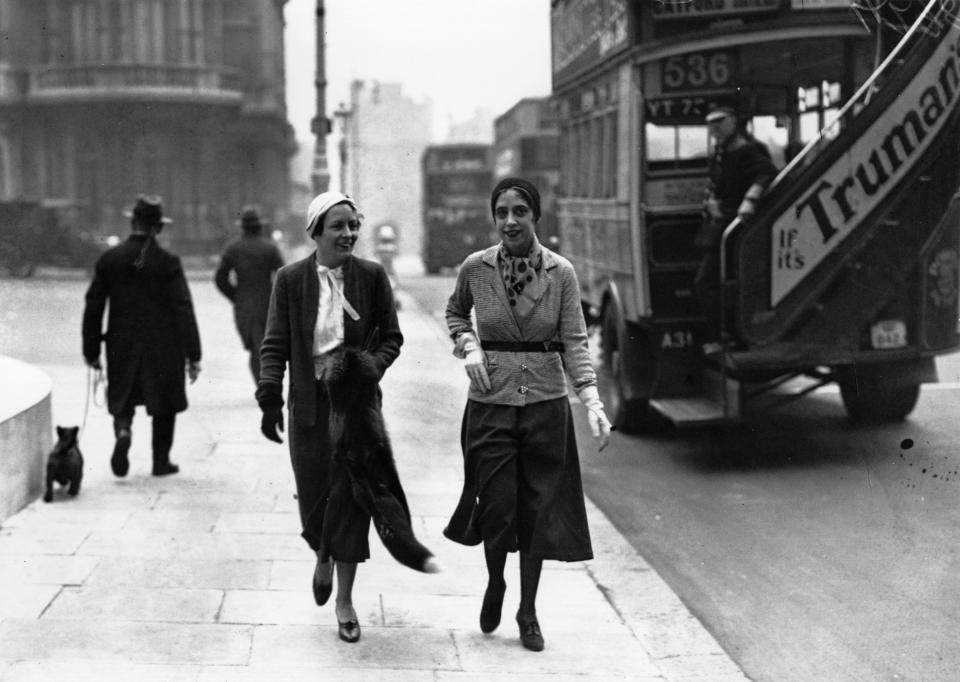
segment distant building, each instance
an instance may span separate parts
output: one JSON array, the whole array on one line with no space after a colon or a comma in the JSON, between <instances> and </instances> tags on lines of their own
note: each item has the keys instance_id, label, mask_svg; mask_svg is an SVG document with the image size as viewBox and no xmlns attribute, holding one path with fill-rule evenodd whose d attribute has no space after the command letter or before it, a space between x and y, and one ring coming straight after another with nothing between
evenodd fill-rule
<instances>
[{"instance_id":1,"label":"distant building","mask_svg":"<svg viewBox=\"0 0 960 682\"><path fill-rule=\"evenodd\" d=\"M556 200L559 183L559 131L557 115L553 101L548 97L522 99L507 111L494 120L493 166L494 180L509 176L520 176L534 183L541 194L541 218L538 230L538 238L551 248L559 247L556 210Z\"/></svg>"},{"instance_id":2,"label":"distant building","mask_svg":"<svg viewBox=\"0 0 960 682\"><path fill-rule=\"evenodd\" d=\"M423 150L430 141L431 121L431 106L428 102L418 103L403 93L401 84L356 80L351 85L350 104L336 113L343 127L340 149L340 183L343 191L357 199L364 217L364 236L358 243L359 254L373 258L373 236L380 225L389 224L396 230L399 257L419 254L422 242L420 161Z\"/></svg>"},{"instance_id":3,"label":"distant building","mask_svg":"<svg viewBox=\"0 0 960 682\"><path fill-rule=\"evenodd\" d=\"M466 143L489 144L493 141L493 130L494 112L486 107L480 107L475 109L472 115L467 119L449 123L445 140L446 144L462 144Z\"/></svg>"},{"instance_id":4,"label":"distant building","mask_svg":"<svg viewBox=\"0 0 960 682\"><path fill-rule=\"evenodd\" d=\"M0 199L31 198L72 208L73 218L101 236L127 234L130 221L121 215L141 192L161 194L165 212L176 221L164 236L184 252L211 253L237 231L235 222L242 204L255 203L276 226L287 223L290 186L288 161L295 148L292 128L286 119L283 50L283 0L0 0Z\"/></svg>"}]
</instances>

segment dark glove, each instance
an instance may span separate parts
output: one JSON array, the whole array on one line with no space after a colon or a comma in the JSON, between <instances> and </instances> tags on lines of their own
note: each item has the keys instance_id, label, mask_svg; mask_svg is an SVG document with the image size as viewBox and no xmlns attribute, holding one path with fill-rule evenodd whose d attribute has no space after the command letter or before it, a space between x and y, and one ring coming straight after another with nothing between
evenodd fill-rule
<instances>
[{"instance_id":1,"label":"dark glove","mask_svg":"<svg viewBox=\"0 0 960 682\"><path fill-rule=\"evenodd\" d=\"M284 431L284 423L282 407L278 406L262 406L261 433L269 440L279 443L283 442L278 433Z\"/></svg>"}]
</instances>

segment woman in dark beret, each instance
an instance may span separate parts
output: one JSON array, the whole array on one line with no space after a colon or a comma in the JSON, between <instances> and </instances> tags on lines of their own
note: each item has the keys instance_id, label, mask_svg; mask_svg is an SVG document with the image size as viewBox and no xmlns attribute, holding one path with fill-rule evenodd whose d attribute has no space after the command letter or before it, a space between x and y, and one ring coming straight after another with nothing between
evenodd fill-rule
<instances>
[{"instance_id":1,"label":"woman in dark beret","mask_svg":"<svg viewBox=\"0 0 960 682\"><path fill-rule=\"evenodd\" d=\"M464 485L461 498L443 534L460 544L484 546L488 580L479 617L481 631L490 633L499 625L506 584L503 571L508 552L520 551L520 603L516 618L523 647L537 652L545 648L535 606L543 560L580 561L592 558L566 374L585 409L601 451L609 441L610 425L599 397L596 375L590 360L576 274L569 261L540 244L535 231L541 212L539 191L532 183L520 178L504 178L491 193L491 211L501 242L469 256L463 263L445 313L456 356L463 359L470 385L461 431L464 465Z\"/></svg>"}]
</instances>

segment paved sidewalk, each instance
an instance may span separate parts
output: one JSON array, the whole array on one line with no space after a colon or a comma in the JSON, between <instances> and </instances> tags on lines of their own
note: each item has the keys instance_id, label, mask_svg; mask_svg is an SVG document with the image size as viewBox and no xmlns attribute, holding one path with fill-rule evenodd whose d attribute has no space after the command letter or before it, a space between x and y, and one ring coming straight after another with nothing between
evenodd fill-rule
<instances>
[{"instance_id":1,"label":"paved sidewalk","mask_svg":"<svg viewBox=\"0 0 960 682\"><path fill-rule=\"evenodd\" d=\"M189 392L191 410L180 416L172 458L183 468L180 475L159 479L149 476L149 422L141 409L136 416L129 477L117 480L109 472L112 428L103 408L91 408L82 441L87 470L80 495L72 500L60 491L51 505L38 501L6 521L0 531L0 680L121 680L153 681L340 680L460 681L477 680L745 680L745 676L645 561L629 545L595 506L587 502L596 558L588 563L546 562L537 605L547 650L532 654L521 647L513 618L518 600L516 555L509 557L503 623L492 636L480 633L477 622L485 579L482 551L447 542L440 533L457 500L462 476L458 437L465 387L462 370L438 324L402 294L401 324L407 339L400 358L384 379L385 412L398 464L420 539L434 551L444 571L435 575L418 574L396 563L371 534L372 560L360 567L354 596L364 636L355 646L338 641L332 603L317 609L309 592L314 557L301 539L286 447L262 439L252 385L229 312L201 320L205 354L204 372ZM54 424L81 423L87 378L83 369L54 367ZM195 297L215 296L211 287L192 286Z\"/></svg>"}]
</instances>

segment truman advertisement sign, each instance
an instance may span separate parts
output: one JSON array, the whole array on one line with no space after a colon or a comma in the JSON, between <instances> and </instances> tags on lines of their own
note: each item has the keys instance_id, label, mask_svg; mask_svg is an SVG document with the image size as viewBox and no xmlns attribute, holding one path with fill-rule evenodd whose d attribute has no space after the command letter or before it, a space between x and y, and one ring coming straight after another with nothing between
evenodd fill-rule
<instances>
[{"instance_id":1,"label":"truman advertisement sign","mask_svg":"<svg viewBox=\"0 0 960 682\"><path fill-rule=\"evenodd\" d=\"M946 123L960 96L960 77L958 27L952 24L949 16L941 29L950 31L916 76L893 103L793 206L773 224L771 246L771 305L776 306L808 276L822 260L860 226L881 201L915 166ZM939 27L927 26L928 31Z\"/></svg>"}]
</instances>

